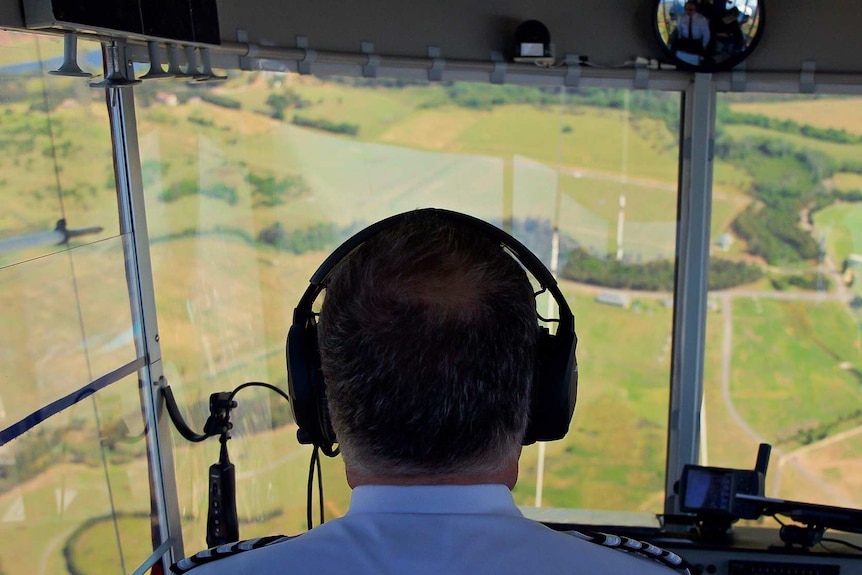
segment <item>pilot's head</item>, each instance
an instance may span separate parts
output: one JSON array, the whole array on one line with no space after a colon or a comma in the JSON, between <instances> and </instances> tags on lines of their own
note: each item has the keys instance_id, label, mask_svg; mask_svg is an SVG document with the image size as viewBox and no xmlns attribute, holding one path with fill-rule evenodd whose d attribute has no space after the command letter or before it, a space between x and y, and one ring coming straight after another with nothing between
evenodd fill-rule
<instances>
[{"instance_id":1,"label":"pilot's head","mask_svg":"<svg viewBox=\"0 0 862 575\"><path fill-rule=\"evenodd\" d=\"M505 483L514 484L520 447L527 422L537 334L537 320L534 293L523 268L499 245L466 225L430 211L418 211L360 245L331 275L321 313L318 338L331 418L352 484L373 481L409 482L419 478L450 482L457 476L508 473Z\"/></svg>"}]
</instances>

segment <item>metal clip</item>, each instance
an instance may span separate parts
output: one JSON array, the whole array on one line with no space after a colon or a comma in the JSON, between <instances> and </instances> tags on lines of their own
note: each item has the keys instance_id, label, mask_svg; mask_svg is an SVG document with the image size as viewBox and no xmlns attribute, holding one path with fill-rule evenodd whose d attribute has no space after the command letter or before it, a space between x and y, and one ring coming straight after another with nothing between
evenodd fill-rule
<instances>
[{"instance_id":1,"label":"metal clip","mask_svg":"<svg viewBox=\"0 0 862 575\"><path fill-rule=\"evenodd\" d=\"M807 61L802 63L802 67L800 75L800 93L814 93L816 90L816 83L815 79L816 63L813 61Z\"/></svg>"},{"instance_id":2,"label":"metal clip","mask_svg":"<svg viewBox=\"0 0 862 575\"><path fill-rule=\"evenodd\" d=\"M368 59L366 64L362 66L362 73L364 77L373 78L377 77L377 68L380 63L380 57L381 56L374 54L374 44L371 42L362 42L361 47L362 53L368 55Z\"/></svg>"},{"instance_id":3,"label":"metal clip","mask_svg":"<svg viewBox=\"0 0 862 575\"><path fill-rule=\"evenodd\" d=\"M307 75L311 73L311 69L313 62L316 60L317 52L308 48L308 39L304 36L296 36L296 44L298 48L304 49L305 53L304 58L297 62L297 69L300 75Z\"/></svg>"},{"instance_id":4,"label":"metal clip","mask_svg":"<svg viewBox=\"0 0 862 575\"><path fill-rule=\"evenodd\" d=\"M490 82L494 84L500 84L504 83L505 79L505 75L507 71L507 63L500 61L494 63L494 67L490 75Z\"/></svg>"},{"instance_id":5,"label":"metal clip","mask_svg":"<svg viewBox=\"0 0 862 575\"><path fill-rule=\"evenodd\" d=\"M580 64L580 59L579 55L567 54L565 56L564 62L566 66L566 74L564 78L564 85L568 87L577 87L580 82L581 73Z\"/></svg>"},{"instance_id":6,"label":"metal clip","mask_svg":"<svg viewBox=\"0 0 862 575\"><path fill-rule=\"evenodd\" d=\"M441 50L439 47L429 46L427 50L428 57L432 59L432 65L428 72L428 80L433 82L442 80L442 75L445 68L445 62L441 57Z\"/></svg>"},{"instance_id":7,"label":"metal clip","mask_svg":"<svg viewBox=\"0 0 862 575\"><path fill-rule=\"evenodd\" d=\"M737 92L741 92L745 91L746 85L745 68L742 62L738 67L731 72L731 82L730 80L731 91Z\"/></svg>"}]
</instances>

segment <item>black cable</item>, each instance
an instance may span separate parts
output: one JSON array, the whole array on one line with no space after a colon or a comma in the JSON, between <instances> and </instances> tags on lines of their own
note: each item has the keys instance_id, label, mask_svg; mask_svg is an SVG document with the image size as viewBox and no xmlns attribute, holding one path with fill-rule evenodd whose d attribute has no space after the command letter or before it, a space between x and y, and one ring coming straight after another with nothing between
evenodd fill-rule
<instances>
[{"instance_id":1,"label":"black cable","mask_svg":"<svg viewBox=\"0 0 862 575\"><path fill-rule=\"evenodd\" d=\"M247 387L253 386L257 386L264 387L270 389L274 391L283 397L286 401L290 402L289 396L285 392L279 388L273 385L267 383L261 382L247 382L242 384L236 388L232 391L228 398L229 400L233 400L234 396L241 390Z\"/></svg>"},{"instance_id":2,"label":"black cable","mask_svg":"<svg viewBox=\"0 0 862 575\"><path fill-rule=\"evenodd\" d=\"M161 390L165 398L165 404L170 418L179 433L187 440L191 442L201 442L212 435L207 434L198 434L191 430L185 422L179 410L171 389L169 385L165 385Z\"/></svg>"},{"instance_id":3,"label":"black cable","mask_svg":"<svg viewBox=\"0 0 862 575\"><path fill-rule=\"evenodd\" d=\"M315 445L313 449L310 461L307 488L307 526L310 531L313 527L312 507L313 495L314 475L316 470L317 474L319 507L319 524L325 523L324 494L320 452L320 447ZM284 391L277 387L267 383L261 382L247 382L237 387L228 397L228 401L232 401L235 395L242 389L252 386L258 386L270 389L281 395L284 399L290 402L289 396ZM334 456L339 453L339 449L325 451L328 456Z\"/></svg>"},{"instance_id":4,"label":"black cable","mask_svg":"<svg viewBox=\"0 0 862 575\"><path fill-rule=\"evenodd\" d=\"M319 509L320 523L321 524L325 523L324 512L324 500L323 483L321 465L321 459L318 453L316 459L316 464L318 480Z\"/></svg>"},{"instance_id":5,"label":"black cable","mask_svg":"<svg viewBox=\"0 0 862 575\"><path fill-rule=\"evenodd\" d=\"M312 452L309 469L307 487L307 529L311 530L313 526L312 509L312 505L315 461L319 456L318 451L318 446L315 445Z\"/></svg>"},{"instance_id":6,"label":"black cable","mask_svg":"<svg viewBox=\"0 0 862 575\"><path fill-rule=\"evenodd\" d=\"M309 473L307 487L307 521L308 531L313 528L312 506L313 496L314 472L316 468L318 480L319 510L319 520L321 525L325 522L324 509L324 499L320 452L318 446L314 446L310 460Z\"/></svg>"},{"instance_id":7,"label":"black cable","mask_svg":"<svg viewBox=\"0 0 862 575\"><path fill-rule=\"evenodd\" d=\"M165 400L165 404L170 418L179 433L187 440L193 442L201 442L208 438L219 434L220 432L212 433L208 432L205 425L205 432L202 434L195 433L185 422L169 385L163 385L162 390ZM246 387L255 386L265 387L274 391L280 395L289 402L289 397L285 392L277 387L267 383L261 382L247 382L234 389L227 397L227 402L230 403L238 392Z\"/></svg>"},{"instance_id":8,"label":"black cable","mask_svg":"<svg viewBox=\"0 0 862 575\"><path fill-rule=\"evenodd\" d=\"M225 422L215 420L213 412L207 421L204 434L198 434L191 430L185 422L181 414L169 385L164 385L162 388L168 413L179 433L186 439L193 442L199 442L216 435L221 435L223 449L228 438L227 431L230 427L224 428L214 424ZM318 481L319 509L319 519L321 524L325 522L323 481L320 457L320 447L315 445L312 452L309 469L307 489L307 523L309 531L313 526L312 508L314 475L316 469ZM218 402L227 413L220 413L226 422L229 417L230 408L237 407L234 398L240 390L253 386L265 387L281 395L286 401L290 402L289 396L282 389L267 383L254 381L243 383L228 394L224 393L214 394L211 398L211 413L213 409L213 397L219 395ZM338 455L339 448L325 452L330 456Z\"/></svg>"},{"instance_id":9,"label":"black cable","mask_svg":"<svg viewBox=\"0 0 862 575\"><path fill-rule=\"evenodd\" d=\"M547 323L560 323L560 318L545 318L541 316L542 315L537 313L537 318ZM534 292L534 298L535 298L547 292L548 291L546 286L541 286L541 290L537 292Z\"/></svg>"},{"instance_id":10,"label":"black cable","mask_svg":"<svg viewBox=\"0 0 862 575\"><path fill-rule=\"evenodd\" d=\"M823 545L822 546L822 542L826 542L840 544L851 548L858 551L862 551L862 546L856 545L852 543L843 540L831 538L822 538L821 541L821 546L828 551L833 552L827 547Z\"/></svg>"}]
</instances>

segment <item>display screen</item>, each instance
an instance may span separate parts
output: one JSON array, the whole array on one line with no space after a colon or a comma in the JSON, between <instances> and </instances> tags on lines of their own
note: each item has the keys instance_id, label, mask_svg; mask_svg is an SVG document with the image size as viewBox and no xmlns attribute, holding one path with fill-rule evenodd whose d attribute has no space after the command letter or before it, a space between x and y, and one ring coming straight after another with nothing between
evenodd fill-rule
<instances>
[{"instance_id":1,"label":"display screen","mask_svg":"<svg viewBox=\"0 0 862 575\"><path fill-rule=\"evenodd\" d=\"M729 513L733 496L734 484L733 470L714 469L692 466L686 466L681 484L682 507L684 511L701 512L718 512Z\"/></svg>"}]
</instances>

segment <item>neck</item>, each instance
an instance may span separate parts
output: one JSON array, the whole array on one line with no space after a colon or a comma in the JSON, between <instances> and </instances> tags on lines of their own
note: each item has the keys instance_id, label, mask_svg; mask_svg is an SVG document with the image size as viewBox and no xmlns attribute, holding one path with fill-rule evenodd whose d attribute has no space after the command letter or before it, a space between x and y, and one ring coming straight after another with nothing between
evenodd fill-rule
<instances>
[{"instance_id":1,"label":"neck","mask_svg":"<svg viewBox=\"0 0 862 575\"><path fill-rule=\"evenodd\" d=\"M423 475L400 475L393 473L388 474L369 472L355 467L347 463L345 465L348 484L353 488L363 485L391 485L398 486L421 485L468 485L499 484L506 485L509 489L513 489L518 477L518 459L517 457L505 465L491 471L483 472L441 474L430 473Z\"/></svg>"}]
</instances>

